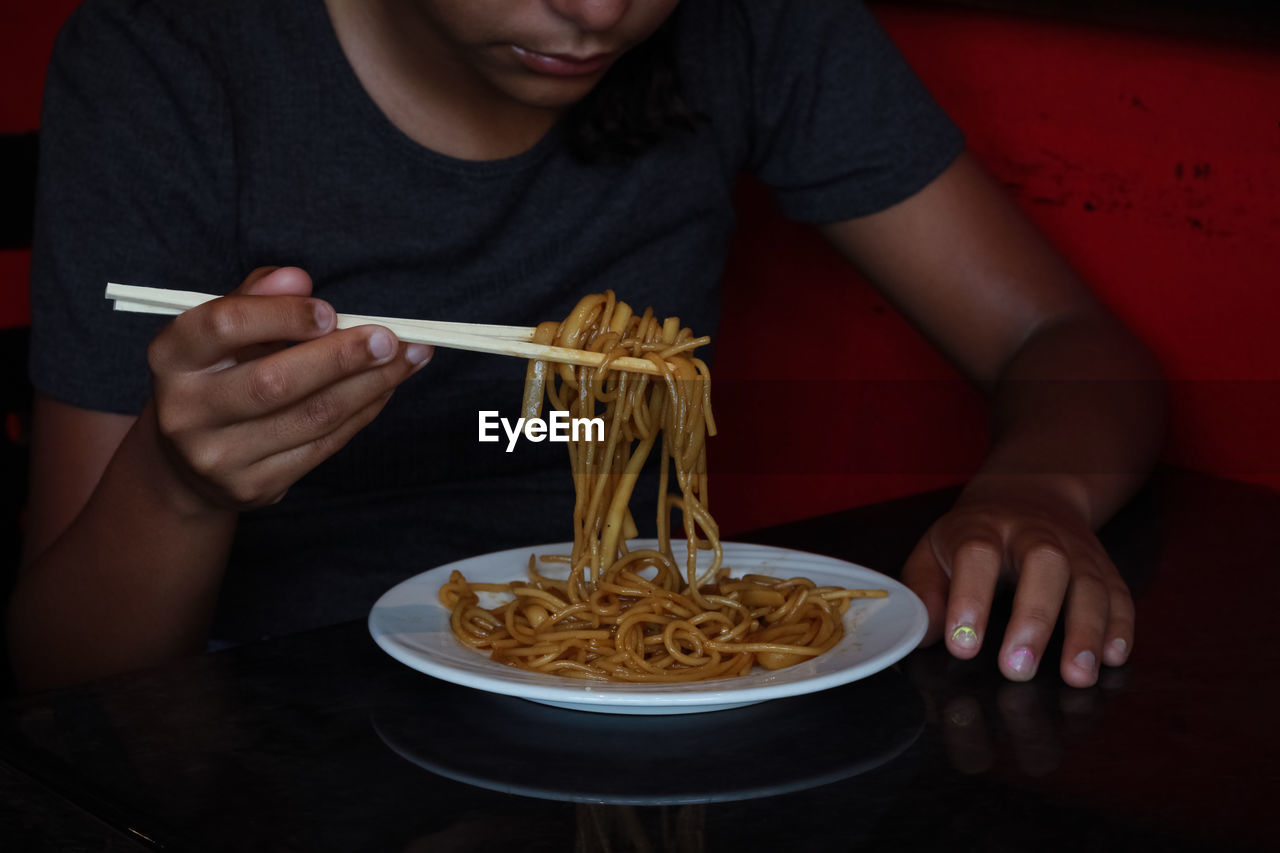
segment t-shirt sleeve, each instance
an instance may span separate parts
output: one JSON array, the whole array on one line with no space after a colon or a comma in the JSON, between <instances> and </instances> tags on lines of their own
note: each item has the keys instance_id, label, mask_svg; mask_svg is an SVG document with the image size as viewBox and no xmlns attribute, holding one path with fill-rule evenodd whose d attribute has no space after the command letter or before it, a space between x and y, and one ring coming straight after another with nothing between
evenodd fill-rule
<instances>
[{"instance_id":1,"label":"t-shirt sleeve","mask_svg":"<svg viewBox=\"0 0 1280 853\"><path fill-rule=\"evenodd\" d=\"M213 64L186 22L167 21L155 3L87 0L70 19L59 35L48 73L42 119L35 236L31 277L32 333L30 372L34 388L64 403L101 411L137 413L150 393L145 349L165 318L114 312L103 294L108 281L222 293L236 284L234 207L229 120L224 93Z\"/></svg>"},{"instance_id":2,"label":"t-shirt sleeve","mask_svg":"<svg viewBox=\"0 0 1280 853\"><path fill-rule=\"evenodd\" d=\"M782 211L792 219L817 223L838 221L883 210L919 191L954 161L965 145L960 131L932 97L870 12L856 0L740 0L746 40L749 133L751 141L746 167L775 189Z\"/></svg>"}]
</instances>

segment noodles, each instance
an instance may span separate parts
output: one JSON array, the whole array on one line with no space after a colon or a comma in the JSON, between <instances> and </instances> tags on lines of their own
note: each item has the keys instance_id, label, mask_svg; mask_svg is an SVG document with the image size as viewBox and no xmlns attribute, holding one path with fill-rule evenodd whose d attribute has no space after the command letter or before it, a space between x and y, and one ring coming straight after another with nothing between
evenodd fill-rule
<instances>
[{"instance_id":1,"label":"noodles","mask_svg":"<svg viewBox=\"0 0 1280 853\"><path fill-rule=\"evenodd\" d=\"M542 559L549 563L569 563L566 579L547 577L530 556L527 581L498 584L470 583L456 570L439 592L440 602L451 611L451 629L461 643L490 653L493 660L526 669L583 679L640 682L678 682L743 675L756 663L772 670L809 659L833 647L843 636L841 617L855 597L885 597L884 590L853 590L819 586L804 578L781 579L752 574L735 580L723 565L718 528L707 507L706 437L715 434L708 367L691 352L709 340L695 337L674 318L659 321L649 309L637 316L611 292L586 296L563 322L542 323L534 342L601 352L606 358L598 369L531 361L527 371L522 416L539 418L543 399L572 418L604 418L604 441L572 440L568 444L575 486L572 554ZM639 474L656 446L659 462L656 549L629 550L626 542L638 532L628 504ZM689 553L682 572L671 547L670 515L679 509ZM647 358L660 370L657 376L610 369L611 360L621 356ZM502 593L511 600L491 609L480 606L482 593ZM699 552L710 552L710 564L699 572Z\"/></svg>"}]
</instances>

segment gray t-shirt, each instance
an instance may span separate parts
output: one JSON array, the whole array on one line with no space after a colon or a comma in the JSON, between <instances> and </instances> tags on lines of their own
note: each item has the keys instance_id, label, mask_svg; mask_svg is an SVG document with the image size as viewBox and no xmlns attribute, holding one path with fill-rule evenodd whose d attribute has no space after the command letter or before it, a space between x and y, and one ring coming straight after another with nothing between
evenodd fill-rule
<instances>
[{"instance_id":1,"label":"gray t-shirt","mask_svg":"<svg viewBox=\"0 0 1280 853\"><path fill-rule=\"evenodd\" d=\"M784 213L800 221L835 222L883 209L922 188L957 156L963 142L864 8L851 0L684 0L678 11L680 67L687 100L700 117L692 131L670 132L654 149L624 164L586 166L571 158L557 129L523 154L495 162L462 161L422 148L392 125L369 98L342 53L321 0L87 0L61 32L49 72L44 112L32 292L31 380L40 392L92 410L137 413L150 391L144 350L163 319L112 312L102 293L107 280L217 293L229 291L260 264L299 265L311 272L319 295L344 312L526 325L562 317L583 293L611 288L629 303L679 317L699 334L713 334L720 315L718 286L733 219L732 188L739 173L750 171L775 188ZM280 505L243 515L215 632L242 640L362 616L378 594L398 579L463 555L568 538L571 488L562 446L522 443L515 453L476 440L478 410L517 411L524 365L516 360L439 350L433 363L399 389L382 415L343 450L297 484Z\"/></svg>"}]
</instances>

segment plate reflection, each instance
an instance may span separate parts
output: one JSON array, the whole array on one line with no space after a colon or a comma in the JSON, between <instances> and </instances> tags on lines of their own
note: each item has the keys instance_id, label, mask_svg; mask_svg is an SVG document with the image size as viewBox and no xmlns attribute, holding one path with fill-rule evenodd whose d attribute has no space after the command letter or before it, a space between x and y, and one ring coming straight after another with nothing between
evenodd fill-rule
<instances>
[{"instance_id":1,"label":"plate reflection","mask_svg":"<svg viewBox=\"0 0 1280 853\"><path fill-rule=\"evenodd\" d=\"M919 738L924 726L924 706L918 691L894 668L859 682L819 693L713 713L652 717L577 712L451 686L447 690L433 689L430 703L378 708L372 715L373 727L385 744L402 758L439 776L494 791L559 801L640 805L671 805L745 800L805 790L863 774L899 757Z\"/></svg>"}]
</instances>

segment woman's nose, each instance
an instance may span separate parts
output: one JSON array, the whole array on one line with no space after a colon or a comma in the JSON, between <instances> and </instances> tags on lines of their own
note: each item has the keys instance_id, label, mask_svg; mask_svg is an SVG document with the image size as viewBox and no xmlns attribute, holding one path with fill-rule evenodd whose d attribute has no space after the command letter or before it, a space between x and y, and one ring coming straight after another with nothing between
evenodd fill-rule
<instances>
[{"instance_id":1,"label":"woman's nose","mask_svg":"<svg viewBox=\"0 0 1280 853\"><path fill-rule=\"evenodd\" d=\"M571 21L581 29L590 32L601 32L610 29L622 19L631 4L631 0L546 0L549 6L560 16Z\"/></svg>"}]
</instances>

